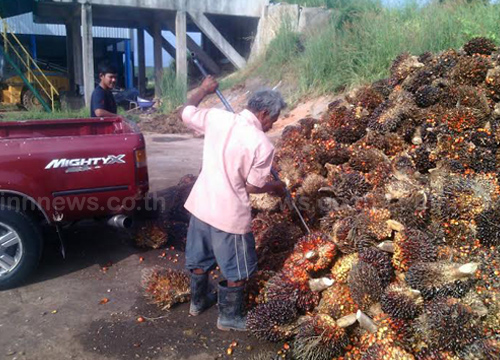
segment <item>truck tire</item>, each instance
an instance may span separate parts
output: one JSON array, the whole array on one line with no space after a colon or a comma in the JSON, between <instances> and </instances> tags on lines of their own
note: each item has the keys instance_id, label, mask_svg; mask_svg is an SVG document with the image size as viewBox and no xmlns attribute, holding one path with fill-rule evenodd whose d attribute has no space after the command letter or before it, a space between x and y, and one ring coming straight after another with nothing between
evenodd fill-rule
<instances>
[{"instance_id":1,"label":"truck tire","mask_svg":"<svg viewBox=\"0 0 500 360\"><path fill-rule=\"evenodd\" d=\"M28 89L23 92L22 97L22 104L26 109L30 111L35 110L43 110L43 106L33 92L29 89ZM49 99L45 96L41 95L44 100L48 103Z\"/></svg>"},{"instance_id":2,"label":"truck tire","mask_svg":"<svg viewBox=\"0 0 500 360\"><path fill-rule=\"evenodd\" d=\"M0 205L0 290L12 287L20 283L27 278L29 274L35 270L38 265L41 255L43 240L40 227L28 215L9 206Z\"/></svg>"}]
</instances>

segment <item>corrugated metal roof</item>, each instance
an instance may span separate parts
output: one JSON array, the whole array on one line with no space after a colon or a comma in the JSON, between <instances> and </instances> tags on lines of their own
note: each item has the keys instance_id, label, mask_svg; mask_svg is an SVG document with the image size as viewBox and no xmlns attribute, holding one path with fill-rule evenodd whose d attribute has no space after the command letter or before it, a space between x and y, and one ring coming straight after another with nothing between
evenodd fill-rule
<instances>
[{"instance_id":1,"label":"corrugated metal roof","mask_svg":"<svg viewBox=\"0 0 500 360\"><path fill-rule=\"evenodd\" d=\"M33 23L33 13L28 13L26 14L20 15L5 19L11 31L16 34L25 34L61 36L66 36L66 30L64 25L42 24ZM93 33L95 38L104 38L129 39L129 29L104 27L99 27L93 26Z\"/></svg>"}]
</instances>

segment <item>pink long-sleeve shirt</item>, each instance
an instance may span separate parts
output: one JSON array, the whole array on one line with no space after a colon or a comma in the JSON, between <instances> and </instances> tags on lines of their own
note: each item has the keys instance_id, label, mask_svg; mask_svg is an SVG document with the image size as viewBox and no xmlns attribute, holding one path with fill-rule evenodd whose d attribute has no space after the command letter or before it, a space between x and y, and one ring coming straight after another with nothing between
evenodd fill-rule
<instances>
[{"instance_id":1,"label":"pink long-sleeve shirt","mask_svg":"<svg viewBox=\"0 0 500 360\"><path fill-rule=\"evenodd\" d=\"M247 183L260 188L264 186L269 175L274 155L274 147L263 131L260 121L250 111L245 110L237 114L217 109L202 109L192 106L187 106L182 113L182 118L185 124L197 132L205 135L202 170L185 204L185 208L197 218L214 227L225 232L235 234L245 234L251 232L251 210L249 198L246 188Z\"/></svg>"}]
</instances>

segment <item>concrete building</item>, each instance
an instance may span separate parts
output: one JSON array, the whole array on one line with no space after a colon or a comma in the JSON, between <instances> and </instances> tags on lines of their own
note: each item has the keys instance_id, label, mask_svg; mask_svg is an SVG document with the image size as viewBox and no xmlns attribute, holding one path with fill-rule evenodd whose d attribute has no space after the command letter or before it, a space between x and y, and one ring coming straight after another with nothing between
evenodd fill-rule
<instances>
[{"instance_id":1,"label":"concrete building","mask_svg":"<svg viewBox=\"0 0 500 360\"><path fill-rule=\"evenodd\" d=\"M185 82L187 78L187 57L188 51L195 53L200 60L211 72L216 73L220 70L214 58L223 55L238 69L244 67L251 47L251 38L255 34L259 19L270 0L93 0L39 0L34 3L34 18L36 23L63 24L66 28L69 49L73 49L75 80L79 77L78 70L82 68L86 102L88 103L93 89L95 48L93 42L94 26L99 26L138 29L138 87L142 94L145 87L145 66L144 31L150 33L154 40L154 53L156 94L160 94L161 90L159 86L162 75L162 47L176 59L176 69L178 78ZM203 33L205 46L200 47L187 35L187 31ZM161 34L162 30L172 31L176 36L175 48ZM77 62L82 59L83 65Z\"/></svg>"},{"instance_id":2,"label":"concrete building","mask_svg":"<svg viewBox=\"0 0 500 360\"><path fill-rule=\"evenodd\" d=\"M160 96L160 84L163 72L162 49L166 50L175 60L178 80L186 81L188 74L188 51L194 53L212 74L220 71L218 61L225 57L236 69L244 68L250 53L252 41L256 33L260 18L269 4L269 0L72 0L18 0L0 2L0 14L20 14L32 10L34 23L60 25L58 32L66 34L67 65L71 81L84 89L86 103L88 104L94 87L96 58L100 53L98 37L100 32L99 27L127 29L137 29L137 45L138 63L137 86L143 95L146 83L144 33L148 32L153 37L153 42L156 94ZM187 31L202 33L202 46L198 45L192 38L187 35ZM162 36L162 31L170 31L175 34L175 46ZM124 54L130 54L131 41L124 41ZM127 79L134 78L132 65L126 68ZM125 61L129 66L131 61Z\"/></svg>"}]
</instances>

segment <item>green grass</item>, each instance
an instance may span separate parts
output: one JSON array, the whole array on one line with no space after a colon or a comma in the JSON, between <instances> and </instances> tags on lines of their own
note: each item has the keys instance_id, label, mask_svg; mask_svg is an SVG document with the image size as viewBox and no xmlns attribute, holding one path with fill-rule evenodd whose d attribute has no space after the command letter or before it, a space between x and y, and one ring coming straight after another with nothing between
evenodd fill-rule
<instances>
[{"instance_id":1,"label":"green grass","mask_svg":"<svg viewBox=\"0 0 500 360\"><path fill-rule=\"evenodd\" d=\"M437 52L452 48L458 49L473 37L482 36L488 37L500 44L500 4L487 5L480 1L471 3L457 1L441 4L435 2L425 6L418 5L415 1L408 1L399 7L387 8L381 6L378 0L341 0L335 1L305 0L303 1L287 1L310 5L323 4L337 9L328 28L323 28L316 35L303 39L284 23L277 37L270 45L265 57L258 62L256 73L266 74L269 79L294 79L298 90L292 96L299 98L305 95L317 95L335 92L377 80L387 76L391 62L400 54L406 51L416 55L428 51Z\"/></svg>"},{"instance_id":2,"label":"green grass","mask_svg":"<svg viewBox=\"0 0 500 360\"><path fill-rule=\"evenodd\" d=\"M161 86L162 96L161 101L162 99L160 110L166 114L170 113L185 102L186 98L187 90L186 85L181 82L177 81L176 76L175 67L170 67L164 70Z\"/></svg>"},{"instance_id":3,"label":"green grass","mask_svg":"<svg viewBox=\"0 0 500 360\"><path fill-rule=\"evenodd\" d=\"M2 113L1 116L0 121L12 121L35 120L58 119L87 118L88 118L90 114L88 109L85 108L78 111L56 111L49 113L41 110L39 111L22 111L10 112Z\"/></svg>"},{"instance_id":4,"label":"green grass","mask_svg":"<svg viewBox=\"0 0 500 360\"><path fill-rule=\"evenodd\" d=\"M1 114L0 122L3 121L13 121L36 120L61 119L88 118L90 117L90 110L87 108L83 108L75 111L62 110L58 110L51 113L46 112L41 110L33 111L20 111L6 112ZM118 115L125 117L127 119L136 123L139 122L139 116L127 113L124 109L120 108L118 110Z\"/></svg>"}]
</instances>

